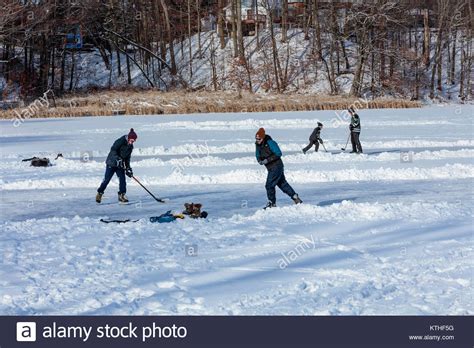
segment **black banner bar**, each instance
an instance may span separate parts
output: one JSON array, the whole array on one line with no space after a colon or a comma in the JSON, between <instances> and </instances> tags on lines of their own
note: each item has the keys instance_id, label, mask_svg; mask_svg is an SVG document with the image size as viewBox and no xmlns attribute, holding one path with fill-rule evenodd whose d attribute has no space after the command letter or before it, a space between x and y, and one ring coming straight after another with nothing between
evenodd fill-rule
<instances>
[{"instance_id":1,"label":"black banner bar","mask_svg":"<svg viewBox=\"0 0 474 348\"><path fill-rule=\"evenodd\" d=\"M344 317L278 316L79 316L0 316L0 348L14 348L18 347L35 348L76 347L111 347L111 348L152 346L159 347L248 347L363 347L470 348L474 347L473 332L473 316L348 316Z\"/></svg>"}]
</instances>

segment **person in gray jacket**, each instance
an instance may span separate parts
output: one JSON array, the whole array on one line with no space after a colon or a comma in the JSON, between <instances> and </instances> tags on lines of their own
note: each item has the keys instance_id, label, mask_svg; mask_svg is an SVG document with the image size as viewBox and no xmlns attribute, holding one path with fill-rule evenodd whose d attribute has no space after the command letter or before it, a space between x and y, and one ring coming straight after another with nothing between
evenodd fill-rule
<instances>
[{"instance_id":1,"label":"person in gray jacket","mask_svg":"<svg viewBox=\"0 0 474 348\"><path fill-rule=\"evenodd\" d=\"M137 138L137 134L135 133L133 128L131 128L130 132L116 140L112 146L106 160L106 169L103 181L98 189L97 188L96 202L100 203L105 190L114 174L116 174L119 179L119 187L118 198L119 202L125 203L129 201L125 195L126 191L126 183L125 174L129 177L133 177L133 172L130 164L131 154L133 150L133 144Z\"/></svg>"},{"instance_id":2,"label":"person in gray jacket","mask_svg":"<svg viewBox=\"0 0 474 348\"><path fill-rule=\"evenodd\" d=\"M351 115L351 123L349 126L351 134L351 139L352 149L351 153L359 153L359 154L363 153L362 147L359 139L361 130L361 126L360 119L359 115L354 111L355 110L351 108L348 110Z\"/></svg>"},{"instance_id":3,"label":"person in gray jacket","mask_svg":"<svg viewBox=\"0 0 474 348\"><path fill-rule=\"evenodd\" d=\"M319 148L319 144L323 144L323 141L320 136L321 131L323 128L323 124L319 122L317 124L318 126L314 129L309 138L309 144L304 148L302 150L304 154L314 145L315 147L315 152L318 152Z\"/></svg>"}]
</instances>

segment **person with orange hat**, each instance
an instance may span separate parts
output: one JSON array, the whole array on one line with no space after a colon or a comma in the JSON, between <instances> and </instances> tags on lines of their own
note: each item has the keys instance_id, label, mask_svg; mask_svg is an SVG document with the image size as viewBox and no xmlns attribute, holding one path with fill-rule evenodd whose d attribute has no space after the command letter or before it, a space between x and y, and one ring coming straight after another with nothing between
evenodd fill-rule
<instances>
[{"instance_id":1,"label":"person with orange hat","mask_svg":"<svg viewBox=\"0 0 474 348\"><path fill-rule=\"evenodd\" d=\"M264 128L260 128L257 132L255 137L256 141L256 157L259 164L265 166L268 172L265 188L267 192L268 202L264 209L271 208L276 206L276 192L275 187L277 186L285 193L292 198L295 204L299 204L303 202L287 181L284 174L284 166L281 158L282 153L278 145L270 136L266 134Z\"/></svg>"},{"instance_id":2,"label":"person with orange hat","mask_svg":"<svg viewBox=\"0 0 474 348\"><path fill-rule=\"evenodd\" d=\"M122 203L127 203L129 199L125 196L126 190L126 182L125 175L131 178L134 174L130 165L131 154L133 150L133 144L137 139L137 135L132 127L129 133L116 140L112 146L106 160L106 169L103 181L97 190L96 199L96 203L101 203L102 197L106 188L115 173L119 179L119 184L118 201Z\"/></svg>"}]
</instances>

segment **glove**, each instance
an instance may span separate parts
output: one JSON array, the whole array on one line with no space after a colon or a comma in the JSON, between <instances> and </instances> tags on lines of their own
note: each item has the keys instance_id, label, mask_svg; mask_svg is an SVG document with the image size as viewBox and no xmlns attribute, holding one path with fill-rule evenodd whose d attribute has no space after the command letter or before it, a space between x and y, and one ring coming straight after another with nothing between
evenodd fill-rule
<instances>
[{"instance_id":1,"label":"glove","mask_svg":"<svg viewBox=\"0 0 474 348\"><path fill-rule=\"evenodd\" d=\"M133 176L133 172L131 168L127 168L125 171L125 173L128 177L132 178Z\"/></svg>"},{"instance_id":2,"label":"glove","mask_svg":"<svg viewBox=\"0 0 474 348\"><path fill-rule=\"evenodd\" d=\"M355 128L351 125L353 124L349 125L349 127L350 131L351 131Z\"/></svg>"},{"instance_id":3,"label":"glove","mask_svg":"<svg viewBox=\"0 0 474 348\"><path fill-rule=\"evenodd\" d=\"M264 165L268 164L268 159L263 159L265 160L262 160L258 162L260 165Z\"/></svg>"},{"instance_id":4,"label":"glove","mask_svg":"<svg viewBox=\"0 0 474 348\"><path fill-rule=\"evenodd\" d=\"M323 140L322 139L318 139L320 144L323 144Z\"/></svg>"}]
</instances>

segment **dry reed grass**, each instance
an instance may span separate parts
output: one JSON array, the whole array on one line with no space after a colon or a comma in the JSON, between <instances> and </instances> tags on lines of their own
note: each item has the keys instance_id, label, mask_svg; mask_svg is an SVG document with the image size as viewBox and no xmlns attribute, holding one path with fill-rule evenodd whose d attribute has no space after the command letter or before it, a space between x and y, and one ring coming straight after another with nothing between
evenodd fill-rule
<instances>
[{"instance_id":1,"label":"dry reed grass","mask_svg":"<svg viewBox=\"0 0 474 348\"><path fill-rule=\"evenodd\" d=\"M129 115L176 114L206 113L247 112L300 111L323 110L343 110L356 103L358 108L415 108L423 106L420 102L401 99L393 99L383 98L372 100L367 100L344 96L329 96L284 94L280 95L263 95L244 93L239 97L236 92L211 92L201 91L188 93L184 92L130 91L107 91L86 95L74 95L54 100L49 99L49 107L43 107L29 113L28 118L92 116L107 116L122 113ZM0 118L8 119L17 118L24 113L28 106L20 108L0 111Z\"/></svg>"}]
</instances>

